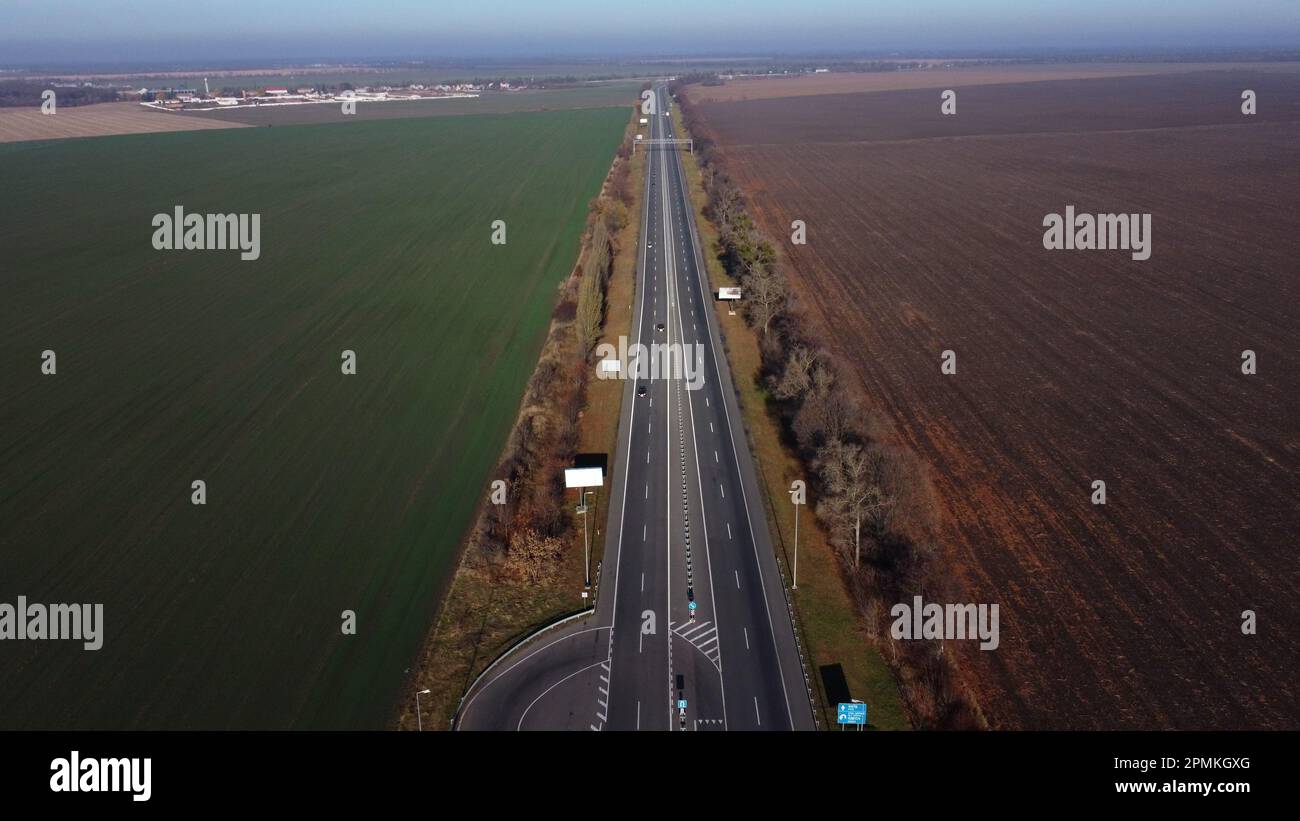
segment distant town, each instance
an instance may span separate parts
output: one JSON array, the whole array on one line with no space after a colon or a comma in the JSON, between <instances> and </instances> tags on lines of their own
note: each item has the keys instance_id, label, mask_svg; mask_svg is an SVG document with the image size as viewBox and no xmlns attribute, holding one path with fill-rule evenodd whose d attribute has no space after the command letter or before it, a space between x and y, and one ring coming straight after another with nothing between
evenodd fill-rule
<instances>
[{"instance_id":1,"label":"distant town","mask_svg":"<svg viewBox=\"0 0 1300 821\"><path fill-rule=\"evenodd\" d=\"M545 88L549 84L534 85L526 80L477 80L469 82L420 82L358 85L342 82L235 87L227 86L213 88L205 77L201 87L183 86L136 86L120 82L19 79L0 80L0 107L40 105L42 92L49 87L58 93L60 105L74 106L108 102L136 102L153 109L171 111L199 111L231 108L353 102L380 102L477 97L484 93L512 93L535 88Z\"/></svg>"},{"instance_id":2,"label":"distant town","mask_svg":"<svg viewBox=\"0 0 1300 821\"><path fill-rule=\"evenodd\" d=\"M162 110L198 111L230 108L354 102L383 102L449 98L473 98L486 91L510 92L526 89L526 85L500 81L485 83L426 84L414 83L403 86L382 85L353 87L350 83L307 85L293 88L274 86L257 89L222 89L215 93L211 91L205 78L203 89L183 88L143 88L118 92L122 99L138 99L141 105Z\"/></svg>"}]
</instances>

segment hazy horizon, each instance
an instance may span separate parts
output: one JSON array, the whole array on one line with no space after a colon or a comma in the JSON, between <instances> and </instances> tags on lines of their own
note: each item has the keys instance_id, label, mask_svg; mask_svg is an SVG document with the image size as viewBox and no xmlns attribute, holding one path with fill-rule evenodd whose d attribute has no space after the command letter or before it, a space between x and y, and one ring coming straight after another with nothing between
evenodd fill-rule
<instances>
[{"instance_id":1,"label":"hazy horizon","mask_svg":"<svg viewBox=\"0 0 1300 821\"><path fill-rule=\"evenodd\" d=\"M756 56L774 53L1003 52L1027 49L1058 50L1278 49L1300 46L1300 4L1290 0L1191 0L1175 5L1155 0L1101 0L1088 4L1026 0L912 0L904 4L864 8L861 0L810 0L795 7L772 0L752 0L742 8L715 0L667 0L653 8L575 0L544 5L515 0L503 0L488 7L463 5L448 8L407 0L377 5L350 0L323 5L309 0L290 0L272 5L244 0L216 3L206 0L181 6L156 0L15 0L6 13L6 31L0 35L0 68L28 65L228 60L463 59L535 60L634 55L689 56Z\"/></svg>"}]
</instances>

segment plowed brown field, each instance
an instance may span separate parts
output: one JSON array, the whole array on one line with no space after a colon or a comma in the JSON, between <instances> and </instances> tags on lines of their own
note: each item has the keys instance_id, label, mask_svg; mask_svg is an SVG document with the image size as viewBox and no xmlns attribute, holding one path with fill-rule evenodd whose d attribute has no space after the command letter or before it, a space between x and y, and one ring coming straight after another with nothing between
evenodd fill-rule
<instances>
[{"instance_id":1,"label":"plowed brown field","mask_svg":"<svg viewBox=\"0 0 1300 821\"><path fill-rule=\"evenodd\" d=\"M1050 64L962 65L961 61L954 61L951 68L947 66L913 70L864 72L835 72L789 76L745 77L728 81L721 86L697 86L691 89L691 99L702 103L831 94L922 89L960 88L965 86L1146 75L1160 75L1239 67L1244 64L1204 63L1121 63L1102 64L1082 63ZM1300 71L1300 63L1262 63L1250 64L1260 70L1289 73Z\"/></svg>"},{"instance_id":2,"label":"plowed brown field","mask_svg":"<svg viewBox=\"0 0 1300 821\"><path fill-rule=\"evenodd\" d=\"M38 107L0 109L0 142L13 142L144 133L150 133L244 127L239 123L188 117L169 112L158 111L134 103L106 103L75 107L59 106L54 115L43 115Z\"/></svg>"},{"instance_id":3,"label":"plowed brown field","mask_svg":"<svg viewBox=\"0 0 1300 821\"><path fill-rule=\"evenodd\" d=\"M941 118L936 93L899 92L698 104L702 129L718 139L720 162L750 196L750 206L783 250L799 302L873 402L893 418L899 435L929 461L945 508L944 561L971 601L1001 605L1001 648L988 653L959 641L959 665L993 726L1015 728L1300 728L1300 561L1300 225L1300 76L1236 72L990 86L960 90L957 118ZM1152 213L1153 256L1141 263L1124 251L1045 251L1042 218L1071 204L1081 212ZM1258 91L1261 112L1253 119L1239 113L1241 88ZM808 245L790 246L790 222L807 220ZM1247 608L1259 614L1258 636L1242 635L1241 615ZM940 351L957 352L957 375L940 375ZM1241 374L1242 350L1258 353L1259 374ZM1091 481L1107 482L1107 505L1091 504Z\"/></svg>"}]
</instances>

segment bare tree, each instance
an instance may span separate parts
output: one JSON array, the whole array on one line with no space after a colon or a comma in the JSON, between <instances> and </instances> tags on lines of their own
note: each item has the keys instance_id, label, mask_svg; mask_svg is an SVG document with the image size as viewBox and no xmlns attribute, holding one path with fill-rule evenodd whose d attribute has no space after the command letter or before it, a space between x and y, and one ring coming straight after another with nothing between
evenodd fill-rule
<instances>
[{"instance_id":1,"label":"bare tree","mask_svg":"<svg viewBox=\"0 0 1300 821\"><path fill-rule=\"evenodd\" d=\"M851 431L856 431L857 412L853 402L845 390L836 384L836 370L819 356L810 371L811 384L793 421L794 431L802 447L810 451L831 440L845 437Z\"/></svg>"},{"instance_id":2,"label":"bare tree","mask_svg":"<svg viewBox=\"0 0 1300 821\"><path fill-rule=\"evenodd\" d=\"M771 322L784 311L787 295L783 279L765 266L758 266L754 272L746 278L746 286L749 290L748 297L751 315L756 323L762 327L763 336L767 334Z\"/></svg>"},{"instance_id":3,"label":"bare tree","mask_svg":"<svg viewBox=\"0 0 1300 821\"><path fill-rule=\"evenodd\" d=\"M741 277L745 280L757 276L769 276L774 275L776 262L776 254L774 246L751 223L747 222L746 240L747 244L747 255L742 264Z\"/></svg>"},{"instance_id":4,"label":"bare tree","mask_svg":"<svg viewBox=\"0 0 1300 821\"><path fill-rule=\"evenodd\" d=\"M780 377L775 383L773 393L776 398L784 400L803 398L812 387L812 370L817 357L815 352L803 345L796 345L789 353Z\"/></svg>"},{"instance_id":5,"label":"bare tree","mask_svg":"<svg viewBox=\"0 0 1300 821\"><path fill-rule=\"evenodd\" d=\"M710 203L712 214L720 228L730 227L733 221L741 212L743 204L739 190L731 185L729 181L721 177L715 177L715 183L712 187L712 195Z\"/></svg>"},{"instance_id":6,"label":"bare tree","mask_svg":"<svg viewBox=\"0 0 1300 821\"><path fill-rule=\"evenodd\" d=\"M853 567L856 572L860 564L861 529L864 517L883 507L892 504L892 500L885 498L883 490L878 483L879 465L879 454L865 451L861 445L834 438L820 451L817 467L827 492L822 505L832 521L838 523L843 541L847 541L847 531L851 522L853 553Z\"/></svg>"}]
</instances>

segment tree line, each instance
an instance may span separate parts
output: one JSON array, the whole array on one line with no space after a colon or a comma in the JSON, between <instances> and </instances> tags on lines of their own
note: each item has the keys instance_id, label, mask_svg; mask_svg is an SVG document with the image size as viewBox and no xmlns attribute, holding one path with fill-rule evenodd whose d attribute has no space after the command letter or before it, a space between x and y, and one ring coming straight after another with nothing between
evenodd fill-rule
<instances>
[{"instance_id":1,"label":"tree line","mask_svg":"<svg viewBox=\"0 0 1300 821\"><path fill-rule=\"evenodd\" d=\"M551 575L574 531L571 508L564 500L563 469L572 465L578 446L578 422L586 400L585 390L591 369L590 356L605 321L605 293L617 250L615 236L627 224L632 195L628 167L632 147L627 139L620 147L601 193L590 202L579 264L560 286L550 330L537 365L526 388L523 405L495 476L506 480L508 491L505 504L489 506L476 527L471 543L504 572L527 583L537 583Z\"/></svg>"},{"instance_id":2,"label":"tree line","mask_svg":"<svg viewBox=\"0 0 1300 821\"><path fill-rule=\"evenodd\" d=\"M54 86L48 83L22 80L0 81L0 107L36 107L42 105L42 93L49 88L56 93L56 104L61 107L71 107L96 103L117 101L118 97L117 89L89 86Z\"/></svg>"}]
</instances>

